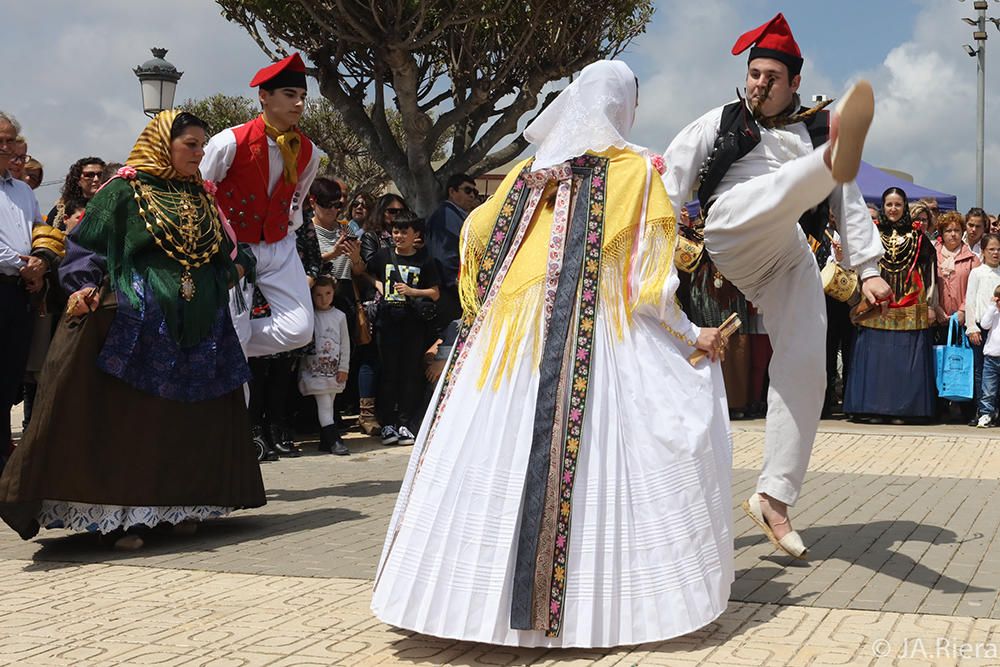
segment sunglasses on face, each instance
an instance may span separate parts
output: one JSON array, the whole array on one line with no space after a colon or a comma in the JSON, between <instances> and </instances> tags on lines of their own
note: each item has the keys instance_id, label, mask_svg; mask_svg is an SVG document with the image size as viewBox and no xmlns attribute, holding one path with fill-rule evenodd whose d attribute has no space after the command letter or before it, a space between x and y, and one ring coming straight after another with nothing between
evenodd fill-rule
<instances>
[{"instance_id":1,"label":"sunglasses on face","mask_svg":"<svg viewBox=\"0 0 1000 667\"><path fill-rule=\"evenodd\" d=\"M357 208L367 208L367 205L362 201L357 201L352 204L352 208L356 209Z\"/></svg>"},{"instance_id":2,"label":"sunglasses on face","mask_svg":"<svg viewBox=\"0 0 1000 667\"><path fill-rule=\"evenodd\" d=\"M326 202L322 202L317 199L316 204L319 208L330 209L336 209L338 210L343 208L343 203L340 201Z\"/></svg>"},{"instance_id":3,"label":"sunglasses on face","mask_svg":"<svg viewBox=\"0 0 1000 667\"><path fill-rule=\"evenodd\" d=\"M81 174L81 178L86 179L100 179L102 175L102 172L84 172Z\"/></svg>"},{"instance_id":4,"label":"sunglasses on face","mask_svg":"<svg viewBox=\"0 0 1000 667\"><path fill-rule=\"evenodd\" d=\"M478 196L479 192L477 188L469 186L464 186L460 189L467 195L473 195Z\"/></svg>"},{"instance_id":5,"label":"sunglasses on face","mask_svg":"<svg viewBox=\"0 0 1000 667\"><path fill-rule=\"evenodd\" d=\"M399 207L397 208L389 208L385 209L385 213L392 215L396 215L404 211L406 209Z\"/></svg>"}]
</instances>

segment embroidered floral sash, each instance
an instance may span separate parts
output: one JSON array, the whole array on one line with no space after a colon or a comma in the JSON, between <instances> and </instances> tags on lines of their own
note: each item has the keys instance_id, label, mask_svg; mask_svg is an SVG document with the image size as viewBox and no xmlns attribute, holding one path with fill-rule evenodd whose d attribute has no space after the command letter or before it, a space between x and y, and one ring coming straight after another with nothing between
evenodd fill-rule
<instances>
[{"instance_id":1,"label":"embroidered floral sash","mask_svg":"<svg viewBox=\"0 0 1000 667\"><path fill-rule=\"evenodd\" d=\"M509 191L488 240L476 279L476 290L482 306L474 320L463 322L447 367L415 474L419 472L453 387L453 380L463 367L525 235L547 184L555 180L558 184L546 270L544 315L546 322L532 442L523 497L511 609L511 628L544 631L550 636L559 636L566 590L572 496L588 394L596 312L599 290L608 158L587 155L547 170L529 172L526 166ZM389 547L391 553L409 500L403 497L401 513Z\"/></svg>"},{"instance_id":2,"label":"embroidered floral sash","mask_svg":"<svg viewBox=\"0 0 1000 667\"><path fill-rule=\"evenodd\" d=\"M546 305L548 317L542 355L533 436L524 490L512 594L511 628L527 630L544 630L548 636L558 636L561 630L566 581L573 490L589 385L604 228L605 187L608 159L586 156L571 161L576 194L571 208L562 210L557 196L547 273L547 299L552 293L554 303ZM556 246L564 249L559 267L552 259Z\"/></svg>"}]
</instances>

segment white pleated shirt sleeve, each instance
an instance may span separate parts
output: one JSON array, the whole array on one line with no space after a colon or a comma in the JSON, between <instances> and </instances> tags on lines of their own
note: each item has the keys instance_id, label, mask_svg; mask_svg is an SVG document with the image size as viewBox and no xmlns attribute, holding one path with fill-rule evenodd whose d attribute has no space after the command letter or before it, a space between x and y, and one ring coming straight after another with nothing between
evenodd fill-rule
<instances>
[{"instance_id":1,"label":"white pleated shirt sleeve","mask_svg":"<svg viewBox=\"0 0 1000 667\"><path fill-rule=\"evenodd\" d=\"M873 223L862 194L855 181L836 186L830 197L830 204L843 249L843 264L857 272L862 280L880 275L879 262L883 255L884 251L877 228Z\"/></svg>"},{"instance_id":2,"label":"white pleated shirt sleeve","mask_svg":"<svg viewBox=\"0 0 1000 667\"><path fill-rule=\"evenodd\" d=\"M644 201L638 233L639 243L629 275L630 291L633 300L639 300L634 312L635 317L650 317L654 319L677 340L691 347L702 329L693 324L681 308L676 295L680 283L678 273L672 259L673 252L662 253L651 236L656 233L662 233L647 226L647 206L651 188L663 187L658 174L647 160L647 175ZM662 274L662 264L666 260L668 274L661 287L655 303L648 299L641 298L644 288L648 289L651 278Z\"/></svg>"},{"instance_id":3,"label":"white pleated shirt sleeve","mask_svg":"<svg viewBox=\"0 0 1000 667\"><path fill-rule=\"evenodd\" d=\"M200 166L200 170L203 178L212 181L217 184L223 180L228 172L233 162L237 149L235 136L231 127L218 133L211 138L205 148L205 153Z\"/></svg>"},{"instance_id":4,"label":"white pleated shirt sleeve","mask_svg":"<svg viewBox=\"0 0 1000 667\"><path fill-rule=\"evenodd\" d=\"M684 203L692 198L693 192L698 182L700 169L711 152L719 130L723 107L718 107L705 114L684 128L674 139L663 154L666 169L662 177L663 182L676 216Z\"/></svg>"}]
</instances>

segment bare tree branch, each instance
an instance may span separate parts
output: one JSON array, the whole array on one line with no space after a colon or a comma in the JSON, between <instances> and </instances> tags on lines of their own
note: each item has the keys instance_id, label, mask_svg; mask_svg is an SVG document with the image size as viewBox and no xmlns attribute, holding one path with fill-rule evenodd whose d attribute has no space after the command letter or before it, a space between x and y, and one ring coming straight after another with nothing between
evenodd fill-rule
<instances>
[{"instance_id":1,"label":"bare tree branch","mask_svg":"<svg viewBox=\"0 0 1000 667\"><path fill-rule=\"evenodd\" d=\"M323 95L358 143L341 139L336 148L338 165L363 154L393 179L414 210L426 214L435 206L448 178L452 173L482 171L512 160L527 145L518 133L520 119L537 107L542 87L563 78L595 60L619 54L646 26L653 10L653 0L608 0L600 4L581 0L337 0L216 0L227 19L241 26L271 59L293 49L307 54ZM435 169L439 149L447 140L452 154Z\"/></svg>"}]
</instances>

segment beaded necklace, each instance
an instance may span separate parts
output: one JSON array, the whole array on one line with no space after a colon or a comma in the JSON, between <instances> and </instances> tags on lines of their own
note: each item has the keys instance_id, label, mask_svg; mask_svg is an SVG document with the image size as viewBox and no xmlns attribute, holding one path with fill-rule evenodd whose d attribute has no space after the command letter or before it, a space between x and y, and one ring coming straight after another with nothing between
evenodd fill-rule
<instances>
[{"instance_id":1,"label":"beaded necklace","mask_svg":"<svg viewBox=\"0 0 1000 667\"><path fill-rule=\"evenodd\" d=\"M139 213L156 244L166 255L180 264L183 270L180 278L179 295L187 301L191 301L195 296L196 288L191 271L209 262L219 249L222 238L222 231L216 207L210 195L203 192L195 194L179 190L168 182L166 189L155 188L149 184L135 179L130 181ZM202 223L207 220L209 224L204 229Z\"/></svg>"}]
</instances>

